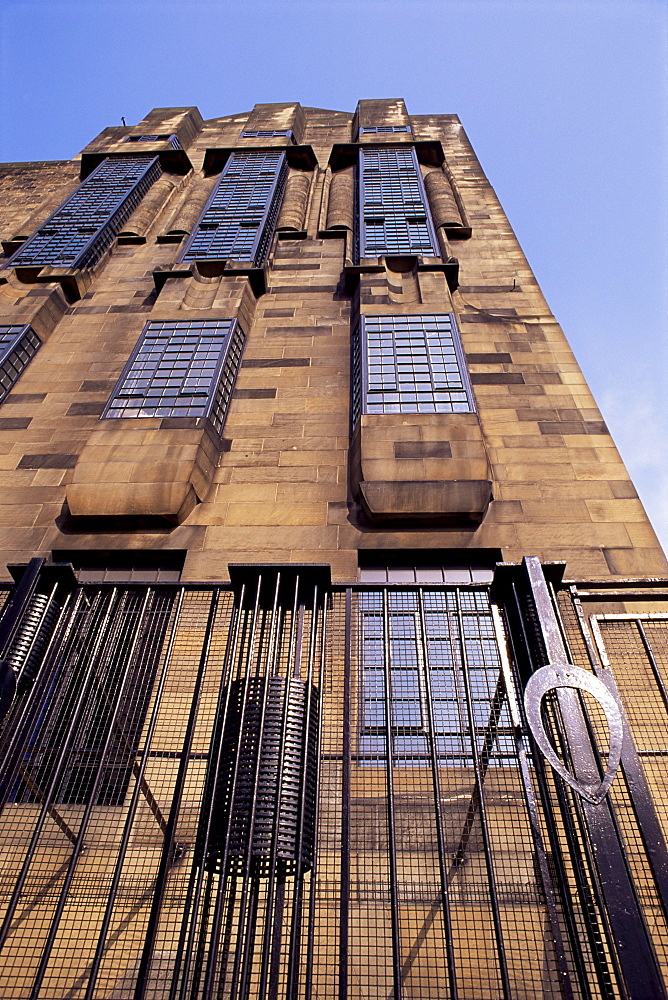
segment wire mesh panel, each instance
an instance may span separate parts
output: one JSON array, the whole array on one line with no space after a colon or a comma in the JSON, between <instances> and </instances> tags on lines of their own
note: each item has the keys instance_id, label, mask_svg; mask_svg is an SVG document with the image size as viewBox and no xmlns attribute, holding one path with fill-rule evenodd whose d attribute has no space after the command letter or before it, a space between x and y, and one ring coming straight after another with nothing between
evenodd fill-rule
<instances>
[{"instance_id":1,"label":"wire mesh panel","mask_svg":"<svg viewBox=\"0 0 668 1000\"><path fill-rule=\"evenodd\" d=\"M416 154L413 147L384 146L380 147L360 148L358 176L358 233L359 257L377 257L384 254L417 254L438 256L439 252L430 216Z\"/></svg>"},{"instance_id":2,"label":"wire mesh panel","mask_svg":"<svg viewBox=\"0 0 668 1000\"><path fill-rule=\"evenodd\" d=\"M1 324L0 329L0 403L2 402L22 373L42 343L39 337L30 325L11 325Z\"/></svg>"},{"instance_id":3,"label":"wire mesh panel","mask_svg":"<svg viewBox=\"0 0 668 1000\"><path fill-rule=\"evenodd\" d=\"M596 873L590 833L577 800L529 749L499 614L483 585L373 585L331 589L314 568L244 568L235 571L232 588L89 584L50 607L47 587L37 588L7 649L23 682L2 729L0 939L3 997L160 1000L341 998L610 998L625 995ZM620 780L613 797L642 905L660 954L667 937L636 814ZM600 623L606 646L644 666L648 692L659 688L636 622ZM644 621L659 672L665 658L665 621ZM587 654L567 605L562 617L577 657ZM660 750L658 728L643 745L642 714L637 715L641 753ZM593 730L600 724L590 705Z\"/></svg>"},{"instance_id":4,"label":"wire mesh panel","mask_svg":"<svg viewBox=\"0 0 668 1000\"><path fill-rule=\"evenodd\" d=\"M279 209L288 169L285 153L280 150L262 152L251 151L233 153L223 168L221 175L193 233L187 242L180 259L185 262L201 259L229 259L249 261L260 267L266 256Z\"/></svg>"},{"instance_id":5,"label":"wire mesh panel","mask_svg":"<svg viewBox=\"0 0 668 1000\"><path fill-rule=\"evenodd\" d=\"M98 260L161 173L159 158L152 156L129 156L105 159L78 187L75 191L15 253L4 266L11 267L47 265L80 268L93 266Z\"/></svg>"}]
</instances>

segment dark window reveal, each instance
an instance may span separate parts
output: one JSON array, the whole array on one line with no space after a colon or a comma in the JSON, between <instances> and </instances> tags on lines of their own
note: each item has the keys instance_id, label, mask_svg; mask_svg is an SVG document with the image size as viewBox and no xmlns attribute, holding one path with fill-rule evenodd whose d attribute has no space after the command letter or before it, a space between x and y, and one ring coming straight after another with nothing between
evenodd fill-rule
<instances>
[{"instance_id":1,"label":"dark window reveal","mask_svg":"<svg viewBox=\"0 0 668 1000\"><path fill-rule=\"evenodd\" d=\"M353 343L353 418L355 423L361 413L440 413L473 411L475 407L454 316L454 314L419 314L404 316L363 316Z\"/></svg>"},{"instance_id":2,"label":"dark window reveal","mask_svg":"<svg viewBox=\"0 0 668 1000\"><path fill-rule=\"evenodd\" d=\"M261 152L253 151L233 153L228 160L180 259L184 261L195 261L199 259L231 259L249 261L260 267L268 252L288 170L285 153L279 150Z\"/></svg>"},{"instance_id":3,"label":"dark window reveal","mask_svg":"<svg viewBox=\"0 0 668 1000\"><path fill-rule=\"evenodd\" d=\"M0 325L0 402L3 401L41 345L41 340L30 325Z\"/></svg>"},{"instance_id":4,"label":"dark window reveal","mask_svg":"<svg viewBox=\"0 0 668 1000\"><path fill-rule=\"evenodd\" d=\"M438 246L430 216L415 149L411 145L359 148L358 188L358 257L376 257L386 254L417 254L431 256L439 256Z\"/></svg>"},{"instance_id":5,"label":"dark window reveal","mask_svg":"<svg viewBox=\"0 0 668 1000\"><path fill-rule=\"evenodd\" d=\"M209 417L216 431L221 433L241 358L245 337L238 323L231 319L152 322L147 324L103 413L104 418L131 417Z\"/></svg>"},{"instance_id":6,"label":"dark window reveal","mask_svg":"<svg viewBox=\"0 0 668 1000\"><path fill-rule=\"evenodd\" d=\"M50 265L77 268L94 266L152 185L161 174L159 158L149 156L124 156L105 159L77 188L31 237L18 249L4 266L9 267Z\"/></svg>"}]
</instances>

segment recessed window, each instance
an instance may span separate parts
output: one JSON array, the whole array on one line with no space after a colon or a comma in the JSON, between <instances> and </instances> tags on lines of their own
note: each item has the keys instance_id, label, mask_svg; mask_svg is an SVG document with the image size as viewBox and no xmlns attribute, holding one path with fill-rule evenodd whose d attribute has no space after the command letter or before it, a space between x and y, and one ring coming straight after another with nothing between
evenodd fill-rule
<instances>
[{"instance_id":1,"label":"recessed window","mask_svg":"<svg viewBox=\"0 0 668 1000\"><path fill-rule=\"evenodd\" d=\"M122 141L127 142L169 142L174 149L180 149L182 148L176 135L174 134L154 134L152 135L134 135L128 136Z\"/></svg>"},{"instance_id":2,"label":"recessed window","mask_svg":"<svg viewBox=\"0 0 668 1000\"><path fill-rule=\"evenodd\" d=\"M261 266L268 252L288 170L285 153L279 150L261 152L251 151L233 153L228 160L194 231L188 241L180 261L195 261L199 259L228 259L249 261L255 266Z\"/></svg>"},{"instance_id":3,"label":"recessed window","mask_svg":"<svg viewBox=\"0 0 668 1000\"><path fill-rule=\"evenodd\" d=\"M26 367L42 343L40 339L31 326L27 325L0 325L0 403L3 401Z\"/></svg>"},{"instance_id":4,"label":"recessed window","mask_svg":"<svg viewBox=\"0 0 668 1000\"><path fill-rule=\"evenodd\" d=\"M364 147L359 150L358 185L358 257L376 257L388 254L415 254L431 256L439 256L438 245L430 216L415 149L411 146Z\"/></svg>"},{"instance_id":5,"label":"recessed window","mask_svg":"<svg viewBox=\"0 0 668 1000\"><path fill-rule=\"evenodd\" d=\"M209 418L215 430L221 434L242 355L245 336L237 321L232 319L219 320L153 321L148 323L103 413L103 418L162 417Z\"/></svg>"},{"instance_id":6,"label":"recessed window","mask_svg":"<svg viewBox=\"0 0 668 1000\"><path fill-rule=\"evenodd\" d=\"M93 266L103 254L151 186L161 174L159 158L149 156L124 156L105 159L73 193L11 257L4 267L41 266L45 265L80 268Z\"/></svg>"},{"instance_id":7,"label":"recessed window","mask_svg":"<svg viewBox=\"0 0 668 1000\"><path fill-rule=\"evenodd\" d=\"M454 316L454 314L417 314L405 316L363 316L353 340L353 418L355 423L361 413L448 413L473 411L475 407Z\"/></svg>"},{"instance_id":8,"label":"recessed window","mask_svg":"<svg viewBox=\"0 0 668 1000\"><path fill-rule=\"evenodd\" d=\"M411 134L412 130L410 125L382 125L380 126L360 126L359 130L359 134L383 134L406 133Z\"/></svg>"},{"instance_id":9,"label":"recessed window","mask_svg":"<svg viewBox=\"0 0 668 1000\"><path fill-rule=\"evenodd\" d=\"M241 134L240 138L255 138L262 139L278 137L284 137L288 138L294 144L294 136L291 129L286 129L284 130L244 130Z\"/></svg>"}]
</instances>

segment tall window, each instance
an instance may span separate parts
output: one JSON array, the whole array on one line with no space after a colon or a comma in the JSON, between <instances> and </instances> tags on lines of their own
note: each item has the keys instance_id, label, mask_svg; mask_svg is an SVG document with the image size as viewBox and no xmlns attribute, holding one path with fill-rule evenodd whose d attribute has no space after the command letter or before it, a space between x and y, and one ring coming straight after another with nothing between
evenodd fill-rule
<instances>
[{"instance_id":1,"label":"tall window","mask_svg":"<svg viewBox=\"0 0 668 1000\"><path fill-rule=\"evenodd\" d=\"M447 314L417 314L405 316L363 316L353 342L353 415L355 422L361 413L440 413L473 411L475 407L454 316Z\"/></svg>"},{"instance_id":2,"label":"tall window","mask_svg":"<svg viewBox=\"0 0 668 1000\"><path fill-rule=\"evenodd\" d=\"M43 343L30 325L0 325L0 402L2 402L27 366L32 357Z\"/></svg>"},{"instance_id":3,"label":"tall window","mask_svg":"<svg viewBox=\"0 0 668 1000\"><path fill-rule=\"evenodd\" d=\"M106 158L73 193L13 255L4 267L47 265L80 268L93 266L108 247L148 190L162 173L158 157L146 156Z\"/></svg>"},{"instance_id":4,"label":"tall window","mask_svg":"<svg viewBox=\"0 0 668 1000\"><path fill-rule=\"evenodd\" d=\"M241 359L245 336L235 319L214 320L152 321L147 324L103 413L104 418L133 417L208 417L218 433L222 430Z\"/></svg>"},{"instance_id":5,"label":"tall window","mask_svg":"<svg viewBox=\"0 0 668 1000\"><path fill-rule=\"evenodd\" d=\"M415 149L411 146L389 146L363 147L359 150L358 186L358 257L376 257L386 254L416 254L439 257L438 245L430 216Z\"/></svg>"},{"instance_id":6,"label":"tall window","mask_svg":"<svg viewBox=\"0 0 668 1000\"><path fill-rule=\"evenodd\" d=\"M278 149L263 152L253 151L232 153L226 164L194 231L188 241L181 257L181 261L194 261L200 259L218 259L251 260L255 266L261 266L268 252L288 170L285 153Z\"/></svg>"},{"instance_id":7,"label":"tall window","mask_svg":"<svg viewBox=\"0 0 668 1000\"><path fill-rule=\"evenodd\" d=\"M494 756L496 761L514 753L510 717L505 699L496 634L486 590L460 589L370 590L359 594L360 719L358 751L363 762L383 764L387 754L387 707L389 703L393 760L398 764L425 764L430 760L432 742L437 757L444 766L471 766L471 714L479 752Z\"/></svg>"}]
</instances>

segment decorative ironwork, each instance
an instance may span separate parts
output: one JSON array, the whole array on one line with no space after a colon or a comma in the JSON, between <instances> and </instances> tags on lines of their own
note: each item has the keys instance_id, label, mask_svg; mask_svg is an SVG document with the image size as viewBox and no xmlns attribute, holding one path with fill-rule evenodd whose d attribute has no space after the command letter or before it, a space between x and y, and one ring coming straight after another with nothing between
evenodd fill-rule
<instances>
[{"instance_id":1,"label":"decorative ironwork","mask_svg":"<svg viewBox=\"0 0 668 1000\"><path fill-rule=\"evenodd\" d=\"M254 266L261 266L267 255L288 172L286 156L282 150L260 151L238 151L231 154L192 234L188 240L181 256L180 261L195 261L199 259L236 260L250 261Z\"/></svg>"},{"instance_id":2,"label":"decorative ironwork","mask_svg":"<svg viewBox=\"0 0 668 1000\"><path fill-rule=\"evenodd\" d=\"M37 561L26 569L0 619L0 656L33 626L33 595L56 592L59 611L44 623L45 636L0 732L3 871L0 880L0 964L16 1000L48 1000L56 995L211 1000L305 1000L312 997L392 997L529 1000L665 996L654 952L668 970L668 917L656 899L655 866L661 840L645 821L636 781L615 781L604 801L595 806L577 793L532 749L517 682L526 672L525 637L535 666L545 664L517 567L498 608L484 585L443 583L331 586L318 567L236 567L231 585L64 584L43 574L65 571ZM554 714L553 735L581 767L582 743L571 719ZM660 671L668 662L652 624L643 624ZM600 622L610 660L619 656L611 625ZM652 675L637 627L632 656ZM600 719L591 714L588 739L598 738ZM575 643L572 622L562 616L557 622ZM549 715L559 697L578 697L560 688L546 708ZM512 644L507 648L501 619L508 614ZM519 606L525 630L515 627Z\"/></svg>"},{"instance_id":3,"label":"decorative ironwork","mask_svg":"<svg viewBox=\"0 0 668 1000\"><path fill-rule=\"evenodd\" d=\"M416 314L412 315L362 316L354 339L353 362L355 367L353 375L353 424L361 413L408 413L471 412L475 410L473 395L454 317L450 314Z\"/></svg>"},{"instance_id":4,"label":"decorative ironwork","mask_svg":"<svg viewBox=\"0 0 668 1000\"><path fill-rule=\"evenodd\" d=\"M0 403L4 400L11 389L16 383L34 355L43 343L30 325L0 325Z\"/></svg>"},{"instance_id":5,"label":"decorative ironwork","mask_svg":"<svg viewBox=\"0 0 668 1000\"><path fill-rule=\"evenodd\" d=\"M221 434L242 355L245 336L237 320L152 321L147 324L103 412L103 418L138 417L208 417L217 432Z\"/></svg>"},{"instance_id":6,"label":"decorative ironwork","mask_svg":"<svg viewBox=\"0 0 668 1000\"><path fill-rule=\"evenodd\" d=\"M358 257L378 257L385 254L393 255L410 254L439 256L438 245L430 215L415 149L411 146L359 147L358 187Z\"/></svg>"},{"instance_id":7,"label":"decorative ironwork","mask_svg":"<svg viewBox=\"0 0 668 1000\"><path fill-rule=\"evenodd\" d=\"M158 157L148 156L121 156L104 159L66 200L10 258L3 267L54 266L77 268L91 267L98 261L162 171Z\"/></svg>"}]
</instances>

